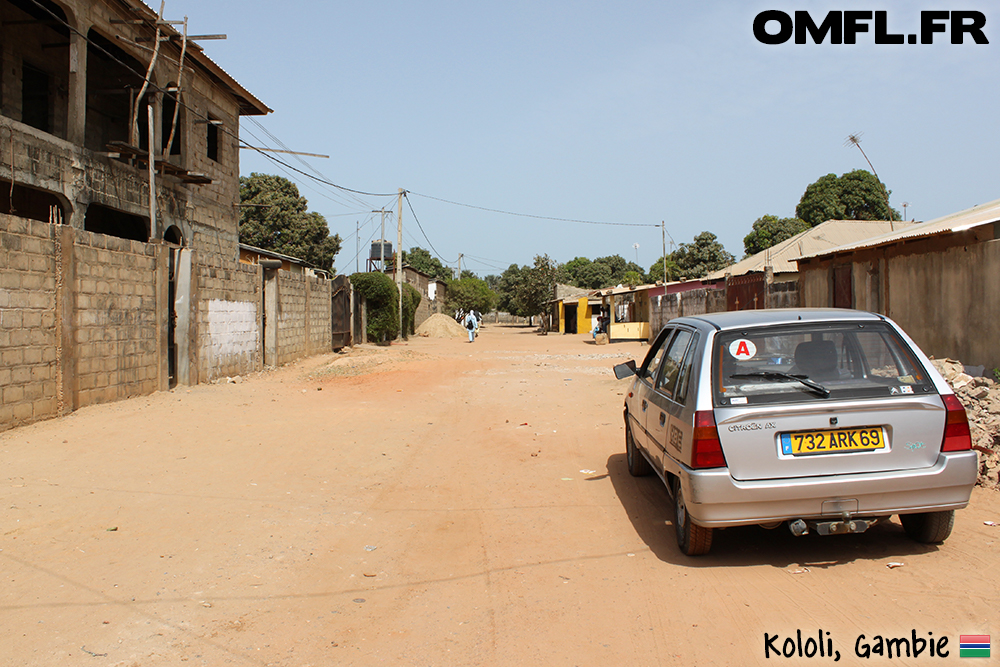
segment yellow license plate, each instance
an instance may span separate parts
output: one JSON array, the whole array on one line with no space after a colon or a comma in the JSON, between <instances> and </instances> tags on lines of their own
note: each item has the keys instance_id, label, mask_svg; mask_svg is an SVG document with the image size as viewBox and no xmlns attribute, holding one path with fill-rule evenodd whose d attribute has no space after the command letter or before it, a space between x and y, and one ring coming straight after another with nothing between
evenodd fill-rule
<instances>
[{"instance_id":1,"label":"yellow license plate","mask_svg":"<svg viewBox=\"0 0 1000 667\"><path fill-rule=\"evenodd\" d=\"M881 427L870 427L868 428L844 429L821 431L809 431L780 434L782 453L793 456L879 450L885 448L885 437Z\"/></svg>"}]
</instances>

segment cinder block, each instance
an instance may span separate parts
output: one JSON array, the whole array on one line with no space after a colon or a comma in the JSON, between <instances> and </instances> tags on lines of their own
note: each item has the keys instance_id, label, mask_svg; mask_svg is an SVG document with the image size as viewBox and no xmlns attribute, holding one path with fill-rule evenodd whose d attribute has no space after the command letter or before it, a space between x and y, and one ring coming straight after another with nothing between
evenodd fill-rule
<instances>
[{"instance_id":1,"label":"cinder block","mask_svg":"<svg viewBox=\"0 0 1000 667\"><path fill-rule=\"evenodd\" d=\"M38 310L24 312L22 316L23 326L26 328L41 327L42 323L42 311Z\"/></svg>"},{"instance_id":2,"label":"cinder block","mask_svg":"<svg viewBox=\"0 0 1000 667\"><path fill-rule=\"evenodd\" d=\"M3 390L3 404L15 404L23 400L24 396L24 387L21 385L8 385Z\"/></svg>"},{"instance_id":3,"label":"cinder block","mask_svg":"<svg viewBox=\"0 0 1000 667\"><path fill-rule=\"evenodd\" d=\"M32 417L37 420L55 416L58 408L58 402L56 398L46 397L32 402Z\"/></svg>"},{"instance_id":4,"label":"cinder block","mask_svg":"<svg viewBox=\"0 0 1000 667\"><path fill-rule=\"evenodd\" d=\"M4 271L0 276L0 288L7 290L19 290L21 287L21 277L26 274L14 271Z\"/></svg>"},{"instance_id":5,"label":"cinder block","mask_svg":"<svg viewBox=\"0 0 1000 667\"><path fill-rule=\"evenodd\" d=\"M23 422L31 420L33 415L33 410L31 402L27 403L18 403L13 405L13 417L15 421Z\"/></svg>"},{"instance_id":6,"label":"cinder block","mask_svg":"<svg viewBox=\"0 0 1000 667\"><path fill-rule=\"evenodd\" d=\"M22 252L12 252L8 253L4 253L8 259L6 261L8 270L25 271L29 269L31 256L28 255Z\"/></svg>"},{"instance_id":7,"label":"cinder block","mask_svg":"<svg viewBox=\"0 0 1000 667\"><path fill-rule=\"evenodd\" d=\"M42 349L38 347L29 347L24 350L24 363L30 365L42 363Z\"/></svg>"}]
</instances>

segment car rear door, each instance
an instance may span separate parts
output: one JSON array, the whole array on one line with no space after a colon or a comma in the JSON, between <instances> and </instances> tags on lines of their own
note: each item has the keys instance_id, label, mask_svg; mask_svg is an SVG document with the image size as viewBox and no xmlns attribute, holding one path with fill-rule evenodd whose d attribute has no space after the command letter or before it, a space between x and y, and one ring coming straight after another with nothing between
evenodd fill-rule
<instances>
[{"instance_id":1,"label":"car rear door","mask_svg":"<svg viewBox=\"0 0 1000 667\"><path fill-rule=\"evenodd\" d=\"M650 405L650 398L654 390L654 383L658 373L666 347L674 331L674 327L667 327L658 335L646 356L641 367L636 370L637 378L633 385L632 395L629 400L632 432L637 445L647 451L656 450L650 442L647 430L647 416Z\"/></svg>"},{"instance_id":2,"label":"car rear door","mask_svg":"<svg viewBox=\"0 0 1000 667\"><path fill-rule=\"evenodd\" d=\"M687 384L690 373L690 361L698 334L686 327L678 327L676 332L665 347L666 349L654 387L649 399L650 406L646 415L646 429L650 442L648 449L655 459L659 469L664 470L665 457L678 455L682 446L683 432L679 422L684 406Z\"/></svg>"}]
</instances>

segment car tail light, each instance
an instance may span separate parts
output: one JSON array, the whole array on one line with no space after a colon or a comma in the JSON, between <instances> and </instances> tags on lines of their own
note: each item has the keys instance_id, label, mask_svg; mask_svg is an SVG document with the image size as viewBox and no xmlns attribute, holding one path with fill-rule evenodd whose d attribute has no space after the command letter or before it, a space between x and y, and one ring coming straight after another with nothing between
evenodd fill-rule
<instances>
[{"instance_id":1,"label":"car tail light","mask_svg":"<svg viewBox=\"0 0 1000 667\"><path fill-rule=\"evenodd\" d=\"M695 412L691 461L692 468L705 468L726 467L726 462L722 448L713 411L699 411Z\"/></svg>"},{"instance_id":2,"label":"car tail light","mask_svg":"<svg viewBox=\"0 0 1000 667\"><path fill-rule=\"evenodd\" d=\"M944 434L941 451L963 451L970 450L972 445L970 431L965 409L957 397L953 394L947 394L942 397L947 410Z\"/></svg>"}]
</instances>

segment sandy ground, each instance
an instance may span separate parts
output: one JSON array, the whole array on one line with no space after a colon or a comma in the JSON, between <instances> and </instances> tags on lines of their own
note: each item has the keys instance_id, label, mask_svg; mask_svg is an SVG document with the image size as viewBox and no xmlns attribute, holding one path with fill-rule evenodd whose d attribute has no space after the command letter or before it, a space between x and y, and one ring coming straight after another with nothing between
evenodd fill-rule
<instances>
[{"instance_id":1,"label":"sandy ground","mask_svg":"<svg viewBox=\"0 0 1000 667\"><path fill-rule=\"evenodd\" d=\"M917 664L941 659L860 659L854 651L858 636L949 638L947 661L956 661L960 634L1000 634L1000 526L1000 493L977 489L948 541L940 547L913 544L895 521L857 536L793 538L785 529L734 528L719 533L710 556L693 560L679 554L673 538L668 497L656 477L632 479L625 468L621 419L623 384L613 380L611 365L646 352L638 342L595 347L585 336L537 335L529 329L492 326L476 341L417 338L389 348L357 348L229 383L206 385L85 409L63 418L0 434L0 664L5 665L539 665L765 665L765 637L822 636L846 664Z\"/></svg>"}]
</instances>

